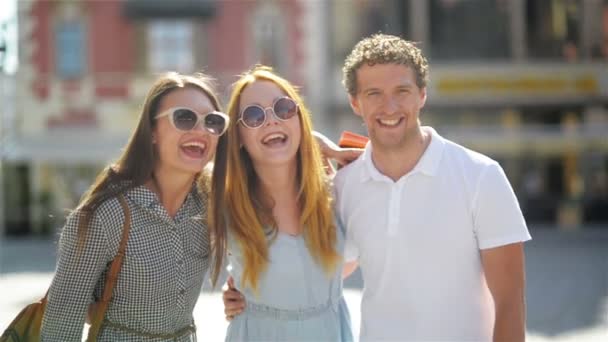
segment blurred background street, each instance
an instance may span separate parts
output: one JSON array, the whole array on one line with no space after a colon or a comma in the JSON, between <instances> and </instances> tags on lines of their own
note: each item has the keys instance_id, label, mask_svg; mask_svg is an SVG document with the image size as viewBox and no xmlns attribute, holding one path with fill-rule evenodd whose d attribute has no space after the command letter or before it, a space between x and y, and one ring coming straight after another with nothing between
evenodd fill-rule
<instances>
[{"instance_id":1,"label":"blurred background street","mask_svg":"<svg viewBox=\"0 0 608 342\"><path fill-rule=\"evenodd\" d=\"M1 0L0 9L0 258L0 331L22 306L44 293L54 270L56 241L68 209L73 208L102 167L116 158L127 139L146 91L158 74L172 70L187 73L203 70L217 78L217 87L224 103L236 76L256 63L269 64L299 87L312 113L315 128L336 140L344 129L365 135L365 128L351 110L341 82L341 67L347 54L361 37L381 31L416 41L430 61L428 99L421 117L422 125L431 125L443 136L499 160L515 191L534 240L527 244L528 326L531 341L608 341L608 0L99 0ZM222 340L226 325L218 293L203 291L195 312L202 340ZM346 295L354 321L358 325L361 279L356 276L348 280Z\"/></svg>"},{"instance_id":2,"label":"blurred background street","mask_svg":"<svg viewBox=\"0 0 608 342\"><path fill-rule=\"evenodd\" d=\"M563 341L574 342L607 341L608 334L608 230L593 230L582 233L557 232L545 229L532 230L533 240L526 244L527 304L528 340L533 342L548 341ZM10 239L1 247L0 274L0 327L6 326L22 307L43 295L50 282L54 268L55 246L52 241L31 239ZM195 315L199 339L203 341L223 341L227 324L224 318L220 292L210 290L208 281L195 309ZM359 327L359 311L362 283L358 272L345 282L345 294L356 332Z\"/></svg>"}]
</instances>

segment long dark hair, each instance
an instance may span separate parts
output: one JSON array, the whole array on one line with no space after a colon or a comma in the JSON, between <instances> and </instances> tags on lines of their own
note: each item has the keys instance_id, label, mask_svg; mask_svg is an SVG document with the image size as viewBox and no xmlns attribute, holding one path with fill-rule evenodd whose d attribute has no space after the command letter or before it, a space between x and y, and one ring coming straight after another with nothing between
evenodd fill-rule
<instances>
[{"instance_id":1,"label":"long dark hair","mask_svg":"<svg viewBox=\"0 0 608 342\"><path fill-rule=\"evenodd\" d=\"M170 72L159 77L151 87L144 101L136 129L132 134L123 152L115 164L106 166L98 175L95 181L85 193L77 206L80 216L78 227L78 251L82 250L86 242L89 225L97 208L105 201L122 193L143 184L151 178L157 158L152 141L152 131L156 124L154 119L158 112L160 102L168 94L174 90L189 87L202 91L210 100L217 111L221 110L220 103L212 86L213 80L209 76L199 73L192 75L186 75ZM221 267L222 260L216 260L220 265L215 267Z\"/></svg>"}]
</instances>

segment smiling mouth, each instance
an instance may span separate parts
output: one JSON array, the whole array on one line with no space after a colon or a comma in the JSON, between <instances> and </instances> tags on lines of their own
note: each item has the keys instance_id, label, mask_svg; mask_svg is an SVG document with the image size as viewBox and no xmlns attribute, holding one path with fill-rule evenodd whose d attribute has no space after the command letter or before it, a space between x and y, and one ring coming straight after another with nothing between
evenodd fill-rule
<instances>
[{"instance_id":1,"label":"smiling mouth","mask_svg":"<svg viewBox=\"0 0 608 342\"><path fill-rule=\"evenodd\" d=\"M281 133L272 133L274 134L270 134L267 136L262 140L262 144L266 145L267 146L275 146L284 144L287 140L287 136L285 134Z\"/></svg>"},{"instance_id":2,"label":"smiling mouth","mask_svg":"<svg viewBox=\"0 0 608 342\"><path fill-rule=\"evenodd\" d=\"M377 121L383 126L390 127L394 127L400 124L403 119L404 118L398 118L396 119L378 119Z\"/></svg>"},{"instance_id":3,"label":"smiling mouth","mask_svg":"<svg viewBox=\"0 0 608 342\"><path fill-rule=\"evenodd\" d=\"M206 148L206 144L201 142L189 142L180 146L182 150L188 157L198 159L202 158L205 154Z\"/></svg>"}]
</instances>

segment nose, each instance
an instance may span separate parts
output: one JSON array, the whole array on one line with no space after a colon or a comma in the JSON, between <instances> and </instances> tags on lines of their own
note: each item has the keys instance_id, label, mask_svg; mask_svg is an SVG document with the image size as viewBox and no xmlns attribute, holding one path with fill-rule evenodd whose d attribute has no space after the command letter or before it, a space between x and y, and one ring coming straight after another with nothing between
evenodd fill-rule
<instances>
[{"instance_id":1,"label":"nose","mask_svg":"<svg viewBox=\"0 0 608 342\"><path fill-rule=\"evenodd\" d=\"M205 128L205 123L203 118L199 118L197 122L192 130L193 131L201 132L205 133L209 133L206 127Z\"/></svg>"},{"instance_id":2,"label":"nose","mask_svg":"<svg viewBox=\"0 0 608 342\"><path fill-rule=\"evenodd\" d=\"M272 107L269 107L264 109L266 117L266 121L265 123L266 125L277 124L279 123L279 121Z\"/></svg>"},{"instance_id":3,"label":"nose","mask_svg":"<svg viewBox=\"0 0 608 342\"><path fill-rule=\"evenodd\" d=\"M399 107L399 104L398 99L392 96L389 96L386 101L385 104L385 109L387 113L388 114L392 114L398 111Z\"/></svg>"},{"instance_id":4,"label":"nose","mask_svg":"<svg viewBox=\"0 0 608 342\"><path fill-rule=\"evenodd\" d=\"M193 131L198 131L207 132L204 123L202 119L201 121L197 122L194 128L193 127Z\"/></svg>"}]
</instances>

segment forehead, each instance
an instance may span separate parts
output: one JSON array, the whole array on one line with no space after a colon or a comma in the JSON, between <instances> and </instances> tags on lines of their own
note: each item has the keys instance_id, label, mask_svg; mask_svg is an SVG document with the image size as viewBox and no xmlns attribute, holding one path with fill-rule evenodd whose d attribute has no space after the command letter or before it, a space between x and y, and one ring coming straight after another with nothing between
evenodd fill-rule
<instances>
[{"instance_id":1,"label":"forehead","mask_svg":"<svg viewBox=\"0 0 608 342\"><path fill-rule=\"evenodd\" d=\"M406 65L393 63L389 63L385 64L379 64L371 65L365 64L356 70L357 79L357 88L360 92L370 88L383 88L407 85L416 85L416 76L414 70L410 67Z\"/></svg>"},{"instance_id":2,"label":"forehead","mask_svg":"<svg viewBox=\"0 0 608 342\"><path fill-rule=\"evenodd\" d=\"M162 98L159 105L159 112L174 107L187 107L201 113L206 113L215 110L213 103L204 91L200 89L190 86L182 88L178 88L171 91Z\"/></svg>"},{"instance_id":3,"label":"forehead","mask_svg":"<svg viewBox=\"0 0 608 342\"><path fill-rule=\"evenodd\" d=\"M257 104L265 106L271 106L274 100L279 97L286 96L285 92L276 84L274 82L265 80L258 80L250 84L242 91L240 99L240 105L241 109L250 104Z\"/></svg>"}]
</instances>

